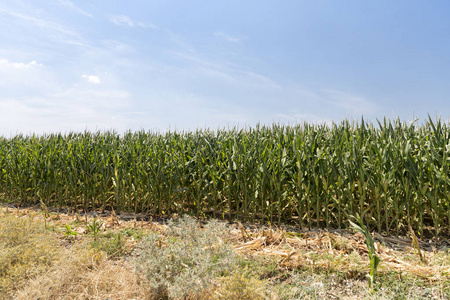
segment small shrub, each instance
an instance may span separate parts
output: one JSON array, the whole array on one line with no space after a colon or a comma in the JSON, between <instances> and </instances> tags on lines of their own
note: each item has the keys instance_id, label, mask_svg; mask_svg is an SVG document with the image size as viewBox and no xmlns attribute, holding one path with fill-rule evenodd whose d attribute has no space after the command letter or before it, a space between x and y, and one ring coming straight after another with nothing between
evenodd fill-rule
<instances>
[{"instance_id":1,"label":"small shrub","mask_svg":"<svg viewBox=\"0 0 450 300\"><path fill-rule=\"evenodd\" d=\"M235 256L230 246L224 243L219 239L227 230L226 226L216 221L209 222L203 229L199 228L197 221L189 217L184 217L178 222L170 221L168 230L165 238L156 234L152 234L145 238L137 247L137 256L135 261L137 272L147 280L155 295L159 295L159 298L180 298L199 294L210 286L214 278L232 270L235 260Z\"/></svg>"},{"instance_id":2,"label":"small shrub","mask_svg":"<svg viewBox=\"0 0 450 300\"><path fill-rule=\"evenodd\" d=\"M121 233L120 232L116 233L110 232L106 234L101 238L99 238L91 243L92 247L96 248L103 251L107 254L109 258L118 258L130 253L126 248L126 242Z\"/></svg>"},{"instance_id":3,"label":"small shrub","mask_svg":"<svg viewBox=\"0 0 450 300\"><path fill-rule=\"evenodd\" d=\"M125 228L119 232L124 236L132 238L135 240L140 241L144 237L144 233L142 230L134 228Z\"/></svg>"}]
</instances>

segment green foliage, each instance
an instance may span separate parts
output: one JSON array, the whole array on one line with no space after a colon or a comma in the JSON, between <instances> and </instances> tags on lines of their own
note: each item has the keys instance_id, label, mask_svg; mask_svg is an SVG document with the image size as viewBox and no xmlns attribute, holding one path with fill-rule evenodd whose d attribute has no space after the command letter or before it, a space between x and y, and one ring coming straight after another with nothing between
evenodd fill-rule
<instances>
[{"instance_id":1,"label":"green foliage","mask_svg":"<svg viewBox=\"0 0 450 300\"><path fill-rule=\"evenodd\" d=\"M220 278L218 285L220 286L214 292L214 296L210 297L213 299L227 300L230 299L245 299L254 300L271 299L269 287L268 283L264 281L257 278L257 275L246 269L241 270L237 269L231 274L227 276Z\"/></svg>"},{"instance_id":2,"label":"green foliage","mask_svg":"<svg viewBox=\"0 0 450 300\"><path fill-rule=\"evenodd\" d=\"M118 258L130 253L132 251L127 251L125 246L126 244L121 232L116 233L109 233L93 242L91 245L96 248L103 251L107 254L109 258Z\"/></svg>"},{"instance_id":3,"label":"green foliage","mask_svg":"<svg viewBox=\"0 0 450 300\"><path fill-rule=\"evenodd\" d=\"M293 126L272 125L241 129L217 130L200 130L192 132L128 132L122 135L114 132L92 132L23 136L0 139L0 193L5 200L18 200L37 204L41 201L47 206L67 205L77 209L113 208L117 211L146 212L159 215L176 213L200 216L207 215L248 220L262 219L273 224L295 220L305 227L348 227L346 211L354 215L359 214L370 227L388 234L406 232L410 226L421 235L426 228L432 228L436 236L450 229L450 125L430 118L422 123L383 119L374 125L361 119L359 123L345 120L338 124L326 125L305 124Z\"/></svg>"},{"instance_id":4,"label":"green foliage","mask_svg":"<svg viewBox=\"0 0 450 300\"><path fill-rule=\"evenodd\" d=\"M70 225L66 224L65 226L66 230L64 233L65 236L76 236L78 233L72 230L72 227L71 229Z\"/></svg>"},{"instance_id":5,"label":"green foliage","mask_svg":"<svg viewBox=\"0 0 450 300\"><path fill-rule=\"evenodd\" d=\"M94 241L96 242L98 237L99 232L103 224L103 222L96 218L94 218L94 219L91 223L87 225L87 232L89 233L93 233L94 237Z\"/></svg>"},{"instance_id":6,"label":"green foliage","mask_svg":"<svg viewBox=\"0 0 450 300\"><path fill-rule=\"evenodd\" d=\"M132 238L139 241L144 237L144 233L142 230L134 228L124 228L120 233L124 236Z\"/></svg>"},{"instance_id":7,"label":"green foliage","mask_svg":"<svg viewBox=\"0 0 450 300\"><path fill-rule=\"evenodd\" d=\"M235 262L235 256L230 246L224 243L219 239L228 230L223 224L216 221L211 221L201 229L195 219L188 217L184 217L177 222L170 221L167 235L149 234L137 247L135 263L138 274L145 278L155 295L163 295L174 298L179 298L196 295L207 289L211 285L214 277L225 274L233 269Z\"/></svg>"}]
</instances>

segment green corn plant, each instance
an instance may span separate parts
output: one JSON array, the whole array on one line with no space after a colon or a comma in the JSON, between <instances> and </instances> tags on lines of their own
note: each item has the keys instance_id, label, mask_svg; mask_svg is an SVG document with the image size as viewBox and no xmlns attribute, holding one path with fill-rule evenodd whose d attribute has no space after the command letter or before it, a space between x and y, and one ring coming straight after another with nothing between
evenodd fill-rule
<instances>
[{"instance_id":1,"label":"green corn plant","mask_svg":"<svg viewBox=\"0 0 450 300\"><path fill-rule=\"evenodd\" d=\"M369 289L375 284L375 279L378 266L380 262L380 259L376 252L374 241L368 229L364 224L362 220L358 214L355 216L351 215L348 217L355 219L359 224L359 225L349 220L350 225L354 230L363 234L365 238L366 244L369 252L370 266L370 272L367 276L369 280Z\"/></svg>"},{"instance_id":2,"label":"green corn plant","mask_svg":"<svg viewBox=\"0 0 450 300\"><path fill-rule=\"evenodd\" d=\"M41 210L42 208L44 211L44 226L46 230L47 228L47 218L51 217L50 216L48 212L48 209L44 202L40 199Z\"/></svg>"},{"instance_id":3,"label":"green corn plant","mask_svg":"<svg viewBox=\"0 0 450 300\"><path fill-rule=\"evenodd\" d=\"M358 122L346 120L329 126L305 123L291 126L275 124L271 126L258 125L252 128L239 128L158 133L149 131L127 132L121 135L115 132L90 132L25 136L21 134L11 138L0 138L0 197L5 201L14 201L36 205L41 201L48 207L67 206L75 210L100 209L157 214L168 213L207 215L275 223L295 222L302 226L313 227L317 226L344 227L347 222L346 211L354 215L358 214L378 231L404 233L410 224L419 234L433 226L435 237L450 229L450 169L450 128L447 123L428 119L420 125L415 121L410 124L385 118L377 123L377 127L362 119Z\"/></svg>"},{"instance_id":4,"label":"green corn plant","mask_svg":"<svg viewBox=\"0 0 450 300\"><path fill-rule=\"evenodd\" d=\"M96 242L98 237L98 235L103 224L103 222L98 219L95 216L94 219L90 224L87 224L87 230L88 232L92 232L94 237L94 241Z\"/></svg>"},{"instance_id":5,"label":"green corn plant","mask_svg":"<svg viewBox=\"0 0 450 300\"><path fill-rule=\"evenodd\" d=\"M75 230L74 232L71 227L69 226L71 225L67 225L65 226L66 230L64 233L65 236L76 236L78 234Z\"/></svg>"}]
</instances>

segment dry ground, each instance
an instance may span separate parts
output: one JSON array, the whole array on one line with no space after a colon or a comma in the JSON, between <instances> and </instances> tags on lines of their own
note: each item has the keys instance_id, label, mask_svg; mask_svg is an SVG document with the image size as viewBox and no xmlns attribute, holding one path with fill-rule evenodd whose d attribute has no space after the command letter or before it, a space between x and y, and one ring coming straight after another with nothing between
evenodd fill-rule
<instances>
[{"instance_id":1,"label":"dry ground","mask_svg":"<svg viewBox=\"0 0 450 300\"><path fill-rule=\"evenodd\" d=\"M270 227L236 223L225 238L239 256L235 272L216 279L211 287L195 297L202 299L243 299L247 296L254 299L365 299L450 299L450 240L442 238L438 241L421 241L413 246L411 237L393 237L374 234L377 254L381 259L376 278L376 288L369 288L366 276L369 272L368 252L363 235L344 230L316 230L300 231L287 228ZM26 245L27 251L18 248L13 250L0 245L4 260L0 259L0 298L13 299L155 299L154 293L136 273L133 262L134 248L148 233L155 232L164 235L168 227L161 221L144 221L140 215L106 213L100 214L66 213L35 208L17 208L5 205L0 208L0 239L6 239L9 235L21 236L30 235ZM20 264L15 264L14 272L10 271L12 258L20 260ZM19 227L19 231L11 233L12 223ZM43 231L32 231L43 226ZM40 236L37 240L33 241L33 236ZM47 254L34 255L40 251Z\"/></svg>"}]
</instances>

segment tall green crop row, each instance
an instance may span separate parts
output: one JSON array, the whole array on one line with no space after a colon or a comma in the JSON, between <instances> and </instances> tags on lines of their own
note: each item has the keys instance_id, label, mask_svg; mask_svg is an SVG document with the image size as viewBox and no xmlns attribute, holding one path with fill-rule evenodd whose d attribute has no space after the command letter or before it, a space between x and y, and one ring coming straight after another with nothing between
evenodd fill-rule
<instances>
[{"instance_id":1,"label":"tall green crop row","mask_svg":"<svg viewBox=\"0 0 450 300\"><path fill-rule=\"evenodd\" d=\"M214 130L200 130L193 132L170 132L163 134L141 131L120 135L114 132L91 132L24 136L20 135L10 138L0 138L0 196L3 200L38 204L41 200L49 206L68 206L80 209L114 209L120 211L147 212L155 214L184 213L250 220L262 219L271 223L294 222L307 227L347 227L348 215L359 214L368 225L379 232L398 233L411 226L420 232L428 228L436 235L450 230L450 129L447 123L429 119L422 125L385 119L376 123L344 121L330 126L304 123L296 126L275 125L243 129Z\"/></svg>"}]
</instances>

